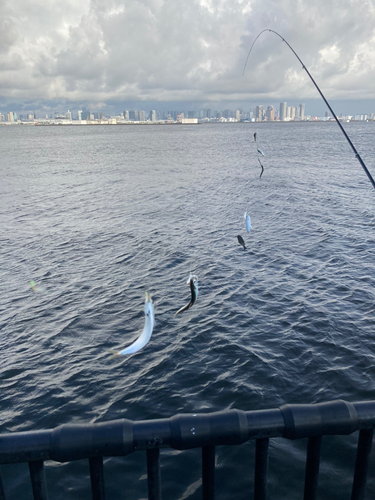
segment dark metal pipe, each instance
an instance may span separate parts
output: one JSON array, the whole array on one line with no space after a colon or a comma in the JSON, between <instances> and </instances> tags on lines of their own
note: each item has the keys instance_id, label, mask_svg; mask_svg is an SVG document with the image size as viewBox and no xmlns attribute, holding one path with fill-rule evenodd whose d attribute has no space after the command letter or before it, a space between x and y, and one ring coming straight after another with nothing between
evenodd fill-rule
<instances>
[{"instance_id":1,"label":"dark metal pipe","mask_svg":"<svg viewBox=\"0 0 375 500\"><path fill-rule=\"evenodd\" d=\"M43 461L33 461L29 463L29 468L32 486L33 496L34 500L48 500L47 488L46 483L44 470Z\"/></svg>"},{"instance_id":2,"label":"dark metal pipe","mask_svg":"<svg viewBox=\"0 0 375 500\"><path fill-rule=\"evenodd\" d=\"M2 479L1 472L0 473L0 500L6 500L5 497L5 493Z\"/></svg>"},{"instance_id":3,"label":"dark metal pipe","mask_svg":"<svg viewBox=\"0 0 375 500\"><path fill-rule=\"evenodd\" d=\"M61 462L101 456L125 456L137 450L171 447L179 450L218 445L234 445L243 443L250 439L263 439L275 437L283 437L294 439L323 435L345 435L360 429L372 429L375 425L375 401L354 403L339 400L325 403L298 405L285 405L277 409L250 411L232 410L199 414L179 414L169 418L135 422L125 419L95 424L71 424L63 425L52 430L4 434L0 434L0 463L13 463L52 459Z\"/></svg>"},{"instance_id":4,"label":"dark metal pipe","mask_svg":"<svg viewBox=\"0 0 375 500\"><path fill-rule=\"evenodd\" d=\"M89 460L90 474L92 497L93 500L105 500L104 472L103 465L103 457L91 457Z\"/></svg>"},{"instance_id":5,"label":"dark metal pipe","mask_svg":"<svg viewBox=\"0 0 375 500\"><path fill-rule=\"evenodd\" d=\"M160 460L160 453L159 449L155 448L156 449L147 449L146 453L147 455L147 467L148 489L148 500L161 500L161 483Z\"/></svg>"},{"instance_id":6,"label":"dark metal pipe","mask_svg":"<svg viewBox=\"0 0 375 500\"><path fill-rule=\"evenodd\" d=\"M306 466L305 481L304 496L304 500L316 500L317 496L319 470L320 458L321 442L322 436L316 436L314 437L310 437L308 441L307 453Z\"/></svg>"},{"instance_id":7,"label":"dark metal pipe","mask_svg":"<svg viewBox=\"0 0 375 500\"><path fill-rule=\"evenodd\" d=\"M214 500L215 496L214 480L215 476L215 446L206 446L202 448L202 500Z\"/></svg>"},{"instance_id":8,"label":"dark metal pipe","mask_svg":"<svg viewBox=\"0 0 375 500\"><path fill-rule=\"evenodd\" d=\"M254 500L266 500L267 496L267 482L268 462L269 438L265 438L263 439L257 439L256 442L255 458L256 458L255 464L254 479Z\"/></svg>"},{"instance_id":9,"label":"dark metal pipe","mask_svg":"<svg viewBox=\"0 0 375 500\"><path fill-rule=\"evenodd\" d=\"M353 482L352 493L351 500L363 500L365 497L365 493L367 478L368 467L372 444L373 434L373 429L368 430L360 430L357 451L355 470Z\"/></svg>"}]
</instances>

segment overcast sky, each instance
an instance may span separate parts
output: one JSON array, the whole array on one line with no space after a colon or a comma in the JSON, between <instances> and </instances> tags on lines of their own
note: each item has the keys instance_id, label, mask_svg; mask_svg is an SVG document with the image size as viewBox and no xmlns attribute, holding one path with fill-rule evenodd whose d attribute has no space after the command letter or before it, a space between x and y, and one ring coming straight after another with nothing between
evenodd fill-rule
<instances>
[{"instance_id":1,"label":"overcast sky","mask_svg":"<svg viewBox=\"0 0 375 500\"><path fill-rule=\"evenodd\" d=\"M254 46L243 77L242 72L250 46L261 31L267 28L277 31L289 42L303 61L329 101L352 105L355 100L359 112L375 112L375 0L0 0L0 110L19 103L30 109L44 107L46 112L67 107L77 109L85 104L92 110L131 107L144 110L183 107L220 109L224 107L247 109L257 104L277 104L281 101L319 103L319 95L289 48L273 33L263 33ZM336 108L336 112L347 112Z\"/></svg>"}]
</instances>

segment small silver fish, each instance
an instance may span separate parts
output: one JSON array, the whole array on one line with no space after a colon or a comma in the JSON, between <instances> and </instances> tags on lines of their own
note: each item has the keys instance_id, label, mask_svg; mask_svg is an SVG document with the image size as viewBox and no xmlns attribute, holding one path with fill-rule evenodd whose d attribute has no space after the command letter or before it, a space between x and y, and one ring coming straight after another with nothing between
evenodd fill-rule
<instances>
[{"instance_id":1,"label":"small silver fish","mask_svg":"<svg viewBox=\"0 0 375 500\"><path fill-rule=\"evenodd\" d=\"M259 158L258 159L258 160L262 170L260 175L259 177L260 179L263 173L264 169L264 168Z\"/></svg>"},{"instance_id":2,"label":"small silver fish","mask_svg":"<svg viewBox=\"0 0 375 500\"><path fill-rule=\"evenodd\" d=\"M237 237L239 244L243 246L244 250L246 250L245 242L244 241L241 235L238 235Z\"/></svg>"},{"instance_id":3,"label":"small silver fish","mask_svg":"<svg viewBox=\"0 0 375 500\"><path fill-rule=\"evenodd\" d=\"M187 281L187 285L190 285L191 295L191 299L189 303L178 310L175 314L175 316L180 313L187 310L188 309L194 305L198 297L198 277L193 274L191 272Z\"/></svg>"},{"instance_id":4,"label":"small silver fish","mask_svg":"<svg viewBox=\"0 0 375 500\"><path fill-rule=\"evenodd\" d=\"M246 223L246 228L249 233L252 228L251 225L251 222L250 215L245 212L244 216Z\"/></svg>"},{"instance_id":5,"label":"small silver fish","mask_svg":"<svg viewBox=\"0 0 375 500\"><path fill-rule=\"evenodd\" d=\"M257 148L257 150L264 158L265 156L263 152L260 148Z\"/></svg>"},{"instance_id":6,"label":"small silver fish","mask_svg":"<svg viewBox=\"0 0 375 500\"><path fill-rule=\"evenodd\" d=\"M110 350L110 352L115 356L125 355L134 353L138 351L144 347L149 341L151 337L155 322L154 313L154 309L152 300L150 294L146 292L145 297L145 323L144 328L141 334L138 339L126 348L120 351Z\"/></svg>"}]
</instances>

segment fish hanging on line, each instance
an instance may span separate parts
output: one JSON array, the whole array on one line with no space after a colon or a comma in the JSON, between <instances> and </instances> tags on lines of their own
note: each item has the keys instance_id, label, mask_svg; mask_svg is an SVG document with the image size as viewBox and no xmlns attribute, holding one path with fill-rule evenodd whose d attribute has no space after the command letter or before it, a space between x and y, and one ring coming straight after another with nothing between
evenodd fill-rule
<instances>
[{"instance_id":1,"label":"fish hanging on line","mask_svg":"<svg viewBox=\"0 0 375 500\"><path fill-rule=\"evenodd\" d=\"M244 250L246 250L245 242L244 241L241 235L238 235L237 237L239 244L243 246Z\"/></svg>"},{"instance_id":2,"label":"fish hanging on line","mask_svg":"<svg viewBox=\"0 0 375 500\"><path fill-rule=\"evenodd\" d=\"M252 229L250 215L245 212L244 216L246 223L246 228L249 233L251 229Z\"/></svg>"},{"instance_id":3,"label":"fish hanging on line","mask_svg":"<svg viewBox=\"0 0 375 500\"><path fill-rule=\"evenodd\" d=\"M260 148L257 148L258 153L260 153L264 158L265 156L263 152Z\"/></svg>"},{"instance_id":4,"label":"fish hanging on line","mask_svg":"<svg viewBox=\"0 0 375 500\"><path fill-rule=\"evenodd\" d=\"M189 303L178 310L175 314L175 316L180 313L187 310L188 309L194 305L198 297L198 277L190 272L190 273L189 277L187 281L187 285L190 285L191 295L191 299Z\"/></svg>"},{"instance_id":5,"label":"fish hanging on line","mask_svg":"<svg viewBox=\"0 0 375 500\"><path fill-rule=\"evenodd\" d=\"M258 157L258 161L260 165L262 170L261 169L261 173L259 177L260 178L261 178L264 171L264 168L259 158Z\"/></svg>"},{"instance_id":6,"label":"fish hanging on line","mask_svg":"<svg viewBox=\"0 0 375 500\"><path fill-rule=\"evenodd\" d=\"M35 292L44 292L44 288L37 286L33 280L31 282L30 280L30 285L31 289Z\"/></svg>"},{"instance_id":7,"label":"fish hanging on line","mask_svg":"<svg viewBox=\"0 0 375 500\"><path fill-rule=\"evenodd\" d=\"M138 339L129 346L121 351L109 350L114 356L126 355L134 353L142 349L149 341L151 337L155 322L154 313L154 308L150 293L145 292L145 323L144 328L141 334Z\"/></svg>"},{"instance_id":8,"label":"fish hanging on line","mask_svg":"<svg viewBox=\"0 0 375 500\"><path fill-rule=\"evenodd\" d=\"M257 133L254 133L254 143L256 143Z\"/></svg>"}]
</instances>

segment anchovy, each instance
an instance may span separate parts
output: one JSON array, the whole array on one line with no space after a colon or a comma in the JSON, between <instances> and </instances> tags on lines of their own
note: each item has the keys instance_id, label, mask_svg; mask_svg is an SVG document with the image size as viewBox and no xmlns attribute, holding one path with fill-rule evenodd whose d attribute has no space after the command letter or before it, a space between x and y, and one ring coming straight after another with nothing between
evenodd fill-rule
<instances>
[{"instance_id":1,"label":"anchovy","mask_svg":"<svg viewBox=\"0 0 375 500\"><path fill-rule=\"evenodd\" d=\"M40 291L38 290L40 289L36 286L34 281L30 281L30 286L34 292Z\"/></svg>"},{"instance_id":2,"label":"anchovy","mask_svg":"<svg viewBox=\"0 0 375 500\"><path fill-rule=\"evenodd\" d=\"M246 228L249 233L252 228L251 225L251 222L250 215L245 212L244 217L246 221Z\"/></svg>"},{"instance_id":3,"label":"anchovy","mask_svg":"<svg viewBox=\"0 0 375 500\"><path fill-rule=\"evenodd\" d=\"M246 250L245 242L244 241L241 235L238 235L237 237L239 244L243 246L244 250Z\"/></svg>"},{"instance_id":4,"label":"anchovy","mask_svg":"<svg viewBox=\"0 0 375 500\"><path fill-rule=\"evenodd\" d=\"M259 158L258 159L259 163L262 169L261 173L259 178L261 178L262 174L263 174L264 168Z\"/></svg>"},{"instance_id":5,"label":"anchovy","mask_svg":"<svg viewBox=\"0 0 375 500\"><path fill-rule=\"evenodd\" d=\"M194 305L198 297L198 277L193 274L191 272L187 281L187 285L190 285L191 295L191 299L189 303L178 310L175 314L175 316L180 313L187 310L188 309Z\"/></svg>"},{"instance_id":6,"label":"anchovy","mask_svg":"<svg viewBox=\"0 0 375 500\"><path fill-rule=\"evenodd\" d=\"M141 334L137 340L132 344L126 348L120 351L109 350L115 356L131 354L136 352L143 348L149 341L153 330L155 321L154 314L154 309L152 300L150 294L146 292L145 297L145 323L144 328Z\"/></svg>"},{"instance_id":7,"label":"anchovy","mask_svg":"<svg viewBox=\"0 0 375 500\"><path fill-rule=\"evenodd\" d=\"M256 141L257 133L254 133L254 141L256 144Z\"/></svg>"},{"instance_id":8,"label":"anchovy","mask_svg":"<svg viewBox=\"0 0 375 500\"><path fill-rule=\"evenodd\" d=\"M263 152L260 148L257 148L257 150L264 158L265 156Z\"/></svg>"}]
</instances>

